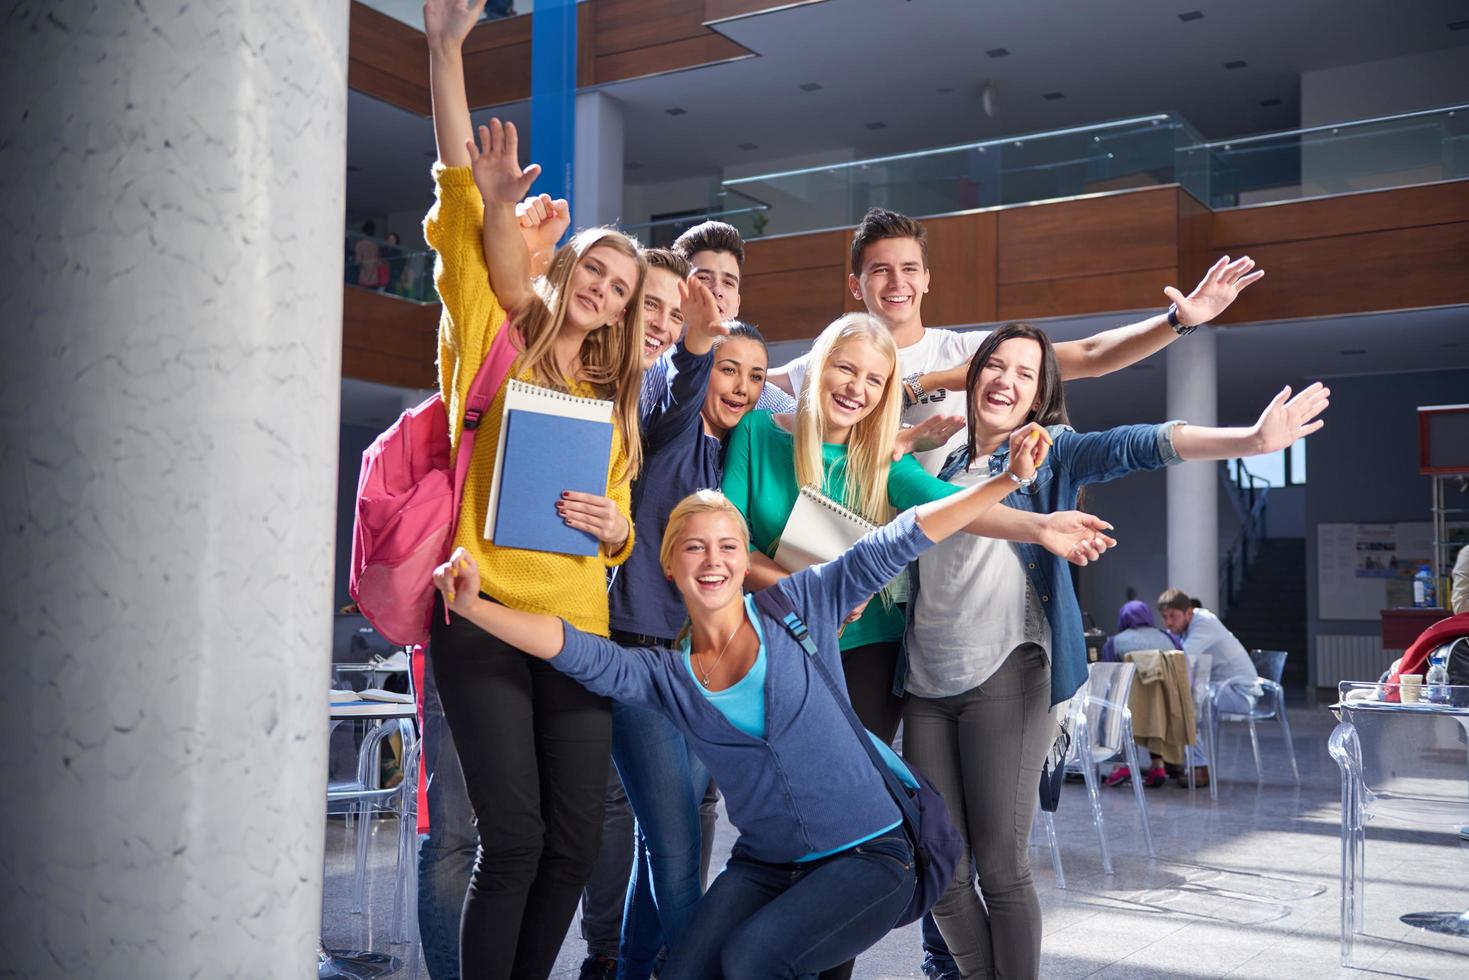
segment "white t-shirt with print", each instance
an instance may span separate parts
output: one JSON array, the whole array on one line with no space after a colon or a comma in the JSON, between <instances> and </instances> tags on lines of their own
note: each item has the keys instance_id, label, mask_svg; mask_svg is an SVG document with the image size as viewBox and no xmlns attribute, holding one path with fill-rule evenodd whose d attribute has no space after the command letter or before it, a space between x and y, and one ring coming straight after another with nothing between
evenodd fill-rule
<instances>
[{"instance_id":1,"label":"white t-shirt with print","mask_svg":"<svg viewBox=\"0 0 1469 980\"><path fill-rule=\"evenodd\" d=\"M982 330L960 332L936 328L925 328L922 338L916 344L899 348L899 377L948 369L969 361L989 333ZM961 390L948 391L940 390L929 393L917 404L905 408L902 417L904 425L913 425L939 414L966 415L967 393ZM944 447L915 455L916 460L930 473L937 474L948 455L966 443L966 431L961 429ZM804 381L811 355L809 351L785 365L794 391L798 393Z\"/></svg>"}]
</instances>

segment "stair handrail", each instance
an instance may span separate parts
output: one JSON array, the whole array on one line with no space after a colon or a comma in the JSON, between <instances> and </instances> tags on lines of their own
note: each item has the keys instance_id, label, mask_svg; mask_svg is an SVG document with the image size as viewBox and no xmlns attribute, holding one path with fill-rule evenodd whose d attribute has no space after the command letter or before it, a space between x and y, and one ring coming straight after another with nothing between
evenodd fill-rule
<instances>
[{"instance_id":1,"label":"stair handrail","mask_svg":"<svg viewBox=\"0 0 1469 980\"><path fill-rule=\"evenodd\" d=\"M1264 478L1251 472L1241 458L1221 463L1219 472L1229 498L1240 520L1240 529L1220 563L1220 608L1217 612L1222 617L1237 596L1250 569L1258 557L1261 542L1266 536L1266 520L1270 483Z\"/></svg>"}]
</instances>

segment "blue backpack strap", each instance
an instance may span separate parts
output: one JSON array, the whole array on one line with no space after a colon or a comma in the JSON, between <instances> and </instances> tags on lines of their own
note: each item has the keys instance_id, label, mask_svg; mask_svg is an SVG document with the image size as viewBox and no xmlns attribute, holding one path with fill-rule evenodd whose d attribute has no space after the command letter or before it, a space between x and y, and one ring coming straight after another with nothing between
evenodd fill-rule
<instances>
[{"instance_id":1,"label":"blue backpack strap","mask_svg":"<svg viewBox=\"0 0 1469 980\"><path fill-rule=\"evenodd\" d=\"M853 709L847 696L834 679L819 655L818 648L807 627L783 590L773 586L753 593L756 607L776 621L801 645L883 780L916 841L920 824L916 805L909 793L889 767Z\"/></svg>"}]
</instances>

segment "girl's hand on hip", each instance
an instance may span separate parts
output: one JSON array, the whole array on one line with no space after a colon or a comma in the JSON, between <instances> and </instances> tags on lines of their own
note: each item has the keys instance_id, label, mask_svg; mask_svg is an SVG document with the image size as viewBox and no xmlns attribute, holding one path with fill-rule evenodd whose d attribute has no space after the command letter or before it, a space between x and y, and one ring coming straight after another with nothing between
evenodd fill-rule
<instances>
[{"instance_id":1,"label":"girl's hand on hip","mask_svg":"<svg viewBox=\"0 0 1469 980\"><path fill-rule=\"evenodd\" d=\"M603 545L607 554L616 554L629 538L630 528L627 519L610 498L576 491L565 491L557 504L558 512L568 526L593 534Z\"/></svg>"}]
</instances>

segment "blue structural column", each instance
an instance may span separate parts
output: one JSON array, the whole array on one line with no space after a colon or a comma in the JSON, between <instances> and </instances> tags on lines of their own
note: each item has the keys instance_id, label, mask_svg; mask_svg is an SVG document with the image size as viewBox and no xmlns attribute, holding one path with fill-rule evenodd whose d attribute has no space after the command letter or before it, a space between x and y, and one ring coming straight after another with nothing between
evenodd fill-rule
<instances>
[{"instance_id":1,"label":"blue structural column","mask_svg":"<svg viewBox=\"0 0 1469 980\"><path fill-rule=\"evenodd\" d=\"M577 41L577 0L536 0L532 15L531 160L541 165L542 172L532 188L533 193L546 193L555 198L569 198L573 192L576 137Z\"/></svg>"}]
</instances>

